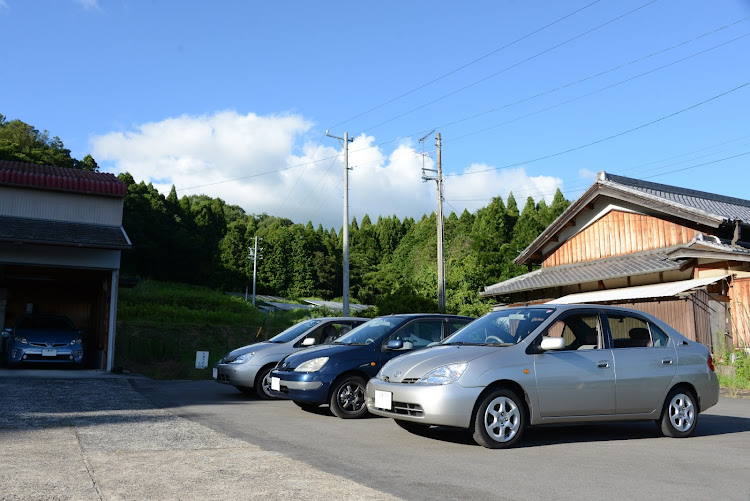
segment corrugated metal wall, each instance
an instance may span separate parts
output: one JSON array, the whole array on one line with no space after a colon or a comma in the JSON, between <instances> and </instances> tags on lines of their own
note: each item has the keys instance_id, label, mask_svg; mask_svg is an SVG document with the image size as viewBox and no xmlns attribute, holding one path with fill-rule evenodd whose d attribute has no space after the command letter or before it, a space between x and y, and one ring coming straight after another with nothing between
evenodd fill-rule
<instances>
[{"instance_id":1,"label":"corrugated metal wall","mask_svg":"<svg viewBox=\"0 0 750 501\"><path fill-rule=\"evenodd\" d=\"M124 199L119 197L91 195L5 187L0 187L0 215L33 219L51 220L118 226L122 225L122 216Z\"/></svg>"},{"instance_id":2,"label":"corrugated metal wall","mask_svg":"<svg viewBox=\"0 0 750 501\"><path fill-rule=\"evenodd\" d=\"M697 290L686 297L669 300L631 303L621 303L617 305L631 308L648 313L660 319L690 339L701 343L713 350L713 339L711 331L711 310L709 306L709 294L703 290Z\"/></svg>"}]
</instances>

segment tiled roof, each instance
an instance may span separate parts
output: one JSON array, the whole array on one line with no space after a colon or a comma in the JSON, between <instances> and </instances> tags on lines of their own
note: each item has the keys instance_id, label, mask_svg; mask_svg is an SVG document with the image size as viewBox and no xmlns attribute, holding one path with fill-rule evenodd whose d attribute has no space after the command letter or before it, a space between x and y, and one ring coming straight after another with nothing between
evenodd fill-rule
<instances>
[{"instance_id":1,"label":"tiled roof","mask_svg":"<svg viewBox=\"0 0 750 501\"><path fill-rule=\"evenodd\" d=\"M131 245L124 230L121 226L109 226L33 219L29 219L0 216L0 241L70 246L96 248L129 249Z\"/></svg>"},{"instance_id":2,"label":"tiled roof","mask_svg":"<svg viewBox=\"0 0 750 501\"><path fill-rule=\"evenodd\" d=\"M538 289L549 288L623 277L677 270L681 267L681 263L667 258L668 253L677 249L678 246L650 251L647 251L591 261L538 269L529 273L487 287L479 296L493 296Z\"/></svg>"},{"instance_id":3,"label":"tiled roof","mask_svg":"<svg viewBox=\"0 0 750 501\"><path fill-rule=\"evenodd\" d=\"M90 194L120 197L124 197L127 192L127 186L112 174L96 172L79 169L65 168L32 164L14 161L0 160L0 185L24 187L39 189Z\"/></svg>"},{"instance_id":4,"label":"tiled roof","mask_svg":"<svg viewBox=\"0 0 750 501\"><path fill-rule=\"evenodd\" d=\"M739 220L750 225L750 200L735 198L694 190L656 183L605 173L603 173L605 180L619 185L623 185L641 192L658 197L671 202L710 213L728 220Z\"/></svg>"}]
</instances>

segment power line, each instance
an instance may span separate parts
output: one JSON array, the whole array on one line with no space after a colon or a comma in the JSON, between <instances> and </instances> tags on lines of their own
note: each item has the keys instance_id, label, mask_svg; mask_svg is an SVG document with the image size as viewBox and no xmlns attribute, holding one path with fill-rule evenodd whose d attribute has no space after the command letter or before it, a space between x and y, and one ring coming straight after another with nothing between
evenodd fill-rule
<instances>
[{"instance_id":1,"label":"power line","mask_svg":"<svg viewBox=\"0 0 750 501\"><path fill-rule=\"evenodd\" d=\"M606 26L640 10L658 1L659 0L652 0L628 12L575 36L536 54L520 61L499 71L489 75L451 92L419 106L401 114L370 127L362 130L362 132L366 132L403 117L465 90L494 77L521 65L567 44Z\"/></svg>"},{"instance_id":2,"label":"power line","mask_svg":"<svg viewBox=\"0 0 750 501\"><path fill-rule=\"evenodd\" d=\"M536 158L503 166L474 171L461 174L462 175L470 175L528 164L555 157L601 143L627 134L655 124L696 108L739 90L750 85L749 81L734 88L678 111L632 128L607 137L562 151ZM455 176L459 174L446 174L446 177Z\"/></svg>"},{"instance_id":3,"label":"power line","mask_svg":"<svg viewBox=\"0 0 750 501\"><path fill-rule=\"evenodd\" d=\"M522 41L584 10L596 4L602 0L596 0L581 8L570 13L509 43L450 71L381 104L328 128L331 129L345 124L351 121L361 117L396 101L441 80L493 55Z\"/></svg>"}]
</instances>

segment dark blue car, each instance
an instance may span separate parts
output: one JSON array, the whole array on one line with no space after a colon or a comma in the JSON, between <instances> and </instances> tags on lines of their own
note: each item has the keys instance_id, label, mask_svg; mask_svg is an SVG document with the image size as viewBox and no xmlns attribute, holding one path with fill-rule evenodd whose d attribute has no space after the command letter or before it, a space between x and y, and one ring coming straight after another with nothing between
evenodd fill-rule
<instances>
[{"instance_id":1,"label":"dark blue car","mask_svg":"<svg viewBox=\"0 0 750 501\"><path fill-rule=\"evenodd\" d=\"M341 418L358 418L367 414L364 395L367 381L376 374L385 362L401 354L436 343L472 321L471 317L435 314L403 314L376 318L354 329L331 344L312 348L290 355L282 360L271 374L271 392L274 396L292 400L302 408L312 408L327 403L335 415Z\"/></svg>"}]
</instances>

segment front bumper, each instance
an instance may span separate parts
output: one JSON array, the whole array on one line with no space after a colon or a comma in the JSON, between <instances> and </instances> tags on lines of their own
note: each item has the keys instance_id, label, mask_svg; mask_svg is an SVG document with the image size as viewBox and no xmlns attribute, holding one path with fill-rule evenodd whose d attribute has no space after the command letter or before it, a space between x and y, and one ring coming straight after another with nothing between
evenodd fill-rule
<instances>
[{"instance_id":1,"label":"front bumper","mask_svg":"<svg viewBox=\"0 0 750 501\"><path fill-rule=\"evenodd\" d=\"M56 347L50 350L34 346L22 345L14 345L9 347L8 360L9 364L30 363L62 363L83 364L83 348L79 345L69 345L62 347Z\"/></svg>"},{"instance_id":2,"label":"front bumper","mask_svg":"<svg viewBox=\"0 0 750 501\"><path fill-rule=\"evenodd\" d=\"M366 390L366 401L369 412L373 414L391 418L429 425L436 425L469 428L471 424L471 420L474 406L483 388L466 388L457 383L452 383L444 385L430 385L415 383L411 384L386 382L373 378L368 383ZM390 392L392 396L392 405L390 410L375 407L375 390Z\"/></svg>"},{"instance_id":3,"label":"front bumper","mask_svg":"<svg viewBox=\"0 0 750 501\"><path fill-rule=\"evenodd\" d=\"M214 378L216 382L227 384L240 387L254 387L257 372L262 367L248 362L241 364L217 364L213 367L216 369L216 375Z\"/></svg>"},{"instance_id":4,"label":"front bumper","mask_svg":"<svg viewBox=\"0 0 750 501\"><path fill-rule=\"evenodd\" d=\"M296 372L292 371L284 372L275 370L271 372L271 378L279 378L280 390L270 392L277 397L302 402L323 404L328 402L328 396L333 377L319 372L312 373Z\"/></svg>"}]
</instances>

